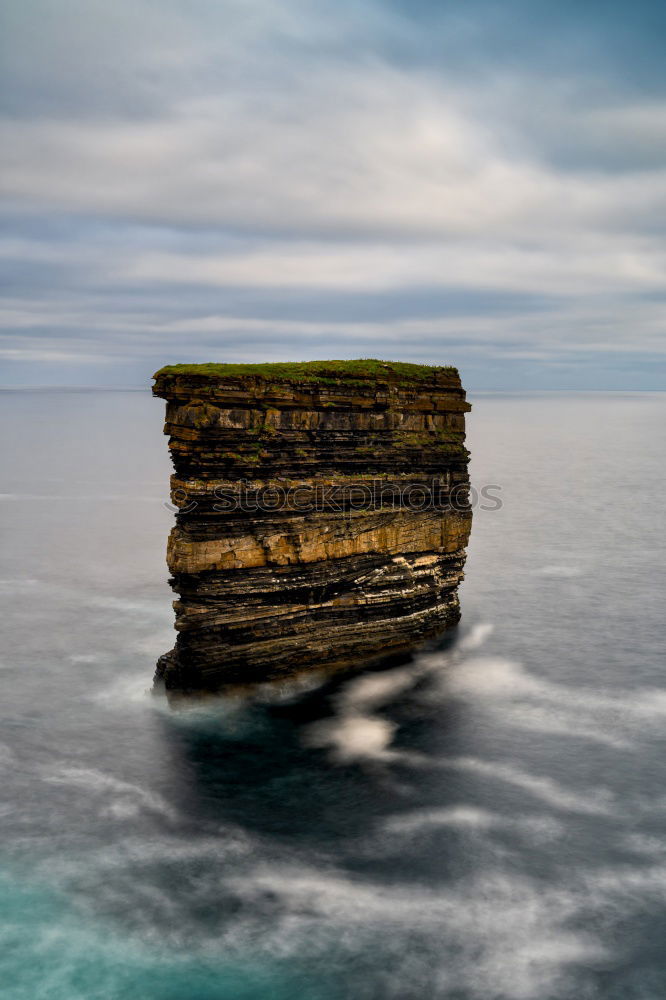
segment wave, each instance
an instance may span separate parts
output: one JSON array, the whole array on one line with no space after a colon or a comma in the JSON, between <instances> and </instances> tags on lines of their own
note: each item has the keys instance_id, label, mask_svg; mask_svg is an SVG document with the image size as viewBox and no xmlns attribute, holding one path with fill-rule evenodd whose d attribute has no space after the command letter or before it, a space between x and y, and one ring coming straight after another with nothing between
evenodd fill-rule
<instances>
[{"instance_id":1,"label":"wave","mask_svg":"<svg viewBox=\"0 0 666 1000\"><path fill-rule=\"evenodd\" d=\"M414 810L389 818L382 823L382 832L386 833L410 836L441 827L456 829L473 833L484 833L495 830L508 830L514 833L525 834L538 839L551 840L564 834L565 827L551 816L527 815L508 817L484 808L470 805L458 805L453 807Z\"/></svg>"},{"instance_id":2,"label":"wave","mask_svg":"<svg viewBox=\"0 0 666 1000\"><path fill-rule=\"evenodd\" d=\"M101 814L119 818L128 818L136 815L143 810L155 813L171 821L177 820L177 813L163 797L153 792L95 769L65 766L46 769L41 775L42 780L54 784L67 785L84 789L105 798Z\"/></svg>"},{"instance_id":3,"label":"wave","mask_svg":"<svg viewBox=\"0 0 666 1000\"><path fill-rule=\"evenodd\" d=\"M603 788L585 789L581 792L575 792L548 776L534 774L512 763L497 761L489 761L472 757L437 758L435 766L445 768L471 772L491 778L514 786L541 800L555 809L593 815L613 815L616 811L614 797L608 789Z\"/></svg>"},{"instance_id":4,"label":"wave","mask_svg":"<svg viewBox=\"0 0 666 1000\"><path fill-rule=\"evenodd\" d=\"M546 565L533 570L532 573L539 576L565 579L579 577L583 573L582 568L576 565L555 565Z\"/></svg>"},{"instance_id":5,"label":"wave","mask_svg":"<svg viewBox=\"0 0 666 1000\"><path fill-rule=\"evenodd\" d=\"M493 626L487 623L478 623L449 654L418 655L407 665L364 674L353 678L344 685L334 700L335 715L330 719L325 719L306 728L303 740L306 746L329 748L333 759L339 762L370 760L390 762L410 758L402 752L390 749L390 745L397 728L394 724L376 714L378 709L414 688L428 674L456 662L467 649L479 647L491 634Z\"/></svg>"},{"instance_id":6,"label":"wave","mask_svg":"<svg viewBox=\"0 0 666 1000\"><path fill-rule=\"evenodd\" d=\"M648 736L659 737L666 717L666 690L659 688L614 689L605 691L551 681L532 673L517 661L495 657L474 657L455 664L440 676L442 683L438 691L429 693L437 697L454 696L474 703L475 708L482 708L500 717L501 721L516 728L580 738L623 750L638 746Z\"/></svg>"}]
</instances>

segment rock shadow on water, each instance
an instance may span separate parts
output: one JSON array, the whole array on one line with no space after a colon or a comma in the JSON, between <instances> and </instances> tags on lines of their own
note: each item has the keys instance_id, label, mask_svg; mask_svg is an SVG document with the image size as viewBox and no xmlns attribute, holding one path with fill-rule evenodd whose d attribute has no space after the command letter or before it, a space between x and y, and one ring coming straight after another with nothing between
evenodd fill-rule
<instances>
[{"instance_id":1,"label":"rock shadow on water","mask_svg":"<svg viewBox=\"0 0 666 1000\"><path fill-rule=\"evenodd\" d=\"M323 846L363 837L397 810L447 799L441 775L423 767L424 750L433 736L433 728L446 730L449 747L455 750L460 726L454 704L440 704L436 711L412 697L428 681L417 654L397 656L325 679L316 688L280 683L197 700L170 698L169 711L161 715L165 744L180 780L177 792L180 810L194 821L228 823L287 842ZM423 650L444 656L455 644L456 636L448 634ZM336 743L347 739L351 745L342 753ZM380 728L389 738L377 739Z\"/></svg>"}]
</instances>

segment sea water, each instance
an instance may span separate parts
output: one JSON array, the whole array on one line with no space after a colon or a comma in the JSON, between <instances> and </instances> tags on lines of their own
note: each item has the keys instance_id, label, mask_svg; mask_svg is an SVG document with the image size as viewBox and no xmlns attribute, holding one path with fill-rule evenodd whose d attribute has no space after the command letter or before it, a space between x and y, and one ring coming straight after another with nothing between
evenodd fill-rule
<instances>
[{"instance_id":1,"label":"sea water","mask_svg":"<svg viewBox=\"0 0 666 1000\"><path fill-rule=\"evenodd\" d=\"M174 641L164 545L173 516L167 505L169 466L161 403L144 391L2 391L2 646L0 652L0 985L8 1000L444 1000L656 1000L666 995L666 819L664 590L665 394L479 395L468 420L473 482L502 499L476 508L458 630L410 662L273 699L211 702L176 711L149 693L155 661Z\"/></svg>"}]
</instances>

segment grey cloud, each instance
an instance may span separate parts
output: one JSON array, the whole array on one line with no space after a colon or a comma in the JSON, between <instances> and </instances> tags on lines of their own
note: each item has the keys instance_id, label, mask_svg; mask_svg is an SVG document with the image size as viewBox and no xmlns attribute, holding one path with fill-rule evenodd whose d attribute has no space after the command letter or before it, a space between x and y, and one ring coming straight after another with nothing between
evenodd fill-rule
<instances>
[{"instance_id":1,"label":"grey cloud","mask_svg":"<svg viewBox=\"0 0 666 1000\"><path fill-rule=\"evenodd\" d=\"M654 384L666 351L662 286L666 262L661 221L666 204L666 147L659 137L666 118L666 90L650 33L659 8L640 2L629 17L618 4L590 6L473 2L463 8L439 4L266 2L262 0L131 0L63 0L61 4L10 2L3 90L9 95L1 121L6 241L1 251L7 297L0 321L0 353L13 380L51 370L51 378L146 379L151 369L166 361L376 355L465 363L479 385L534 379L534 385L580 376L615 384L618 356L639 384ZM627 85L612 66L625 27ZM634 48L641 43L648 63L640 87Z\"/></svg>"}]
</instances>

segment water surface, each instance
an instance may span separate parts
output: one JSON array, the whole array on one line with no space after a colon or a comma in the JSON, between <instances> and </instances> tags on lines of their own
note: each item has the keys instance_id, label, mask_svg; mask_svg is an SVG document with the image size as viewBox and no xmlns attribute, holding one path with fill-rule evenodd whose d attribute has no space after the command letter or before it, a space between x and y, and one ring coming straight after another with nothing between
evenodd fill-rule
<instances>
[{"instance_id":1,"label":"water surface","mask_svg":"<svg viewBox=\"0 0 666 1000\"><path fill-rule=\"evenodd\" d=\"M658 393L478 397L468 423L473 482L501 485L502 510L476 512L462 601L464 621L456 633L406 666L347 678L279 703L220 702L175 713L148 692L156 658L173 644L172 615L164 554L172 514L165 508L169 471L161 404L144 392L3 391L1 588L4 636L1 654L0 977L12 1000L265 1000L445 1000L656 1000L666 995L666 899L664 726L666 699L663 603L666 579L663 516L666 397Z\"/></svg>"}]
</instances>

